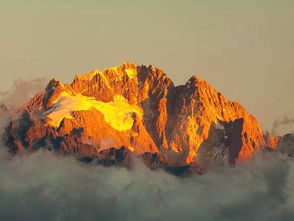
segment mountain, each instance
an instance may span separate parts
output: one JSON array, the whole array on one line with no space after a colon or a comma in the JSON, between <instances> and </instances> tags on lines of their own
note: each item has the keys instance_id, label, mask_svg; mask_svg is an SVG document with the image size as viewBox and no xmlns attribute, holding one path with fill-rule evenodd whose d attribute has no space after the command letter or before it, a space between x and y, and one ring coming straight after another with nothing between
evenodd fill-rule
<instances>
[{"instance_id":1,"label":"mountain","mask_svg":"<svg viewBox=\"0 0 294 221\"><path fill-rule=\"evenodd\" d=\"M43 147L67 154L74 155L80 159L89 160L96 159L105 165L123 162L131 156L136 155L142 158L146 164L152 167L166 167L170 168L196 165L206 167L213 163L228 163L233 164L250 158L255 152L270 148L275 149L279 138L274 138L260 130L257 120L242 107L239 103L228 100L208 83L195 75L188 80L185 85L175 86L170 78L161 70L152 66L137 65L127 62L117 67L111 68L102 71L94 70L86 74L76 75L73 81L69 84L64 84L56 79L52 79L44 90L32 98L23 108L20 116L10 122L4 133L3 138L12 153L22 152L26 150L33 151Z\"/></svg>"}]
</instances>

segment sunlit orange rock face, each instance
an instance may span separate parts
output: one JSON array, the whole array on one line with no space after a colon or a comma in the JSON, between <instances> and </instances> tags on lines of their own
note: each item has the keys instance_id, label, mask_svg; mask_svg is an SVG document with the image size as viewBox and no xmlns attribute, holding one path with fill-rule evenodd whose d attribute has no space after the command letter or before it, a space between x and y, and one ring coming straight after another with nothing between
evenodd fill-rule
<instances>
[{"instance_id":1,"label":"sunlit orange rock face","mask_svg":"<svg viewBox=\"0 0 294 221\"><path fill-rule=\"evenodd\" d=\"M141 155L145 153L157 154L164 157L169 165L185 165L191 163L204 163L213 160L224 160L232 164L248 159L257 151L267 148L276 148L278 139L262 132L259 128L257 120L238 103L227 100L224 96L213 88L205 81L196 76L191 77L185 85L175 86L172 81L163 71L151 66L137 66L131 63L125 63L120 66L102 71L94 70L86 74L77 75L71 84L64 84L55 79L51 80L44 91L37 95L24 107L24 111L20 118L11 122L5 131L6 142L10 147L12 152L37 149L44 147L81 157L98 157L101 152L111 148L119 149L123 147L137 155Z\"/></svg>"}]
</instances>

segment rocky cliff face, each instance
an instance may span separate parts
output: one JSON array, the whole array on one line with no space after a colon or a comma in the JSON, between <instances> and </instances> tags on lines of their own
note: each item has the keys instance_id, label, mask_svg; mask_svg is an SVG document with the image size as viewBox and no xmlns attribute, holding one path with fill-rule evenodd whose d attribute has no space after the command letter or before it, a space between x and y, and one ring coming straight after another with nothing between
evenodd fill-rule
<instances>
[{"instance_id":1,"label":"rocky cliff face","mask_svg":"<svg viewBox=\"0 0 294 221\"><path fill-rule=\"evenodd\" d=\"M206 165L215 160L233 164L248 159L255 152L265 148L275 148L278 140L260 130L256 119L243 108L239 103L228 100L205 81L196 76L191 77L185 85L175 86L165 73L161 70L151 66L137 66L131 63L125 63L120 66L102 71L94 70L89 73L76 76L72 83L64 84L54 78L50 81L44 91L35 96L23 109L23 113L18 119L11 121L5 132L4 138L13 153L26 150L34 150L44 147L86 159L95 159L100 157L101 153L115 161L115 150L120 150L124 147L121 157L129 155L123 153L128 152L141 156L145 156L144 159L171 166L183 166L194 163Z\"/></svg>"},{"instance_id":2,"label":"rocky cliff face","mask_svg":"<svg viewBox=\"0 0 294 221\"><path fill-rule=\"evenodd\" d=\"M278 143L278 147L277 150L283 154L287 155L292 158L294 157L294 134L287 134L283 136L282 136Z\"/></svg>"}]
</instances>

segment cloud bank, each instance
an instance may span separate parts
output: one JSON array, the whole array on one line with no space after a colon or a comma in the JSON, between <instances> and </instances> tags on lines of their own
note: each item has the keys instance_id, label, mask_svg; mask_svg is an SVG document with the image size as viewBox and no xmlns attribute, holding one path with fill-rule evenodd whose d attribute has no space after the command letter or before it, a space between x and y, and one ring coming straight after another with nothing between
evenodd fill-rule
<instances>
[{"instance_id":1,"label":"cloud bank","mask_svg":"<svg viewBox=\"0 0 294 221\"><path fill-rule=\"evenodd\" d=\"M130 169L115 167L104 167L92 164L81 163L72 158L65 158L44 150L31 154L10 158L3 146L0 155L0 220L77 220L153 220L247 220L294 220L294 162L290 159L284 159L280 154L269 154L233 168L225 167L211 169L205 176L194 175L187 177L176 177L161 171L152 171L147 168L139 161L135 159L133 165Z\"/></svg>"}]
</instances>

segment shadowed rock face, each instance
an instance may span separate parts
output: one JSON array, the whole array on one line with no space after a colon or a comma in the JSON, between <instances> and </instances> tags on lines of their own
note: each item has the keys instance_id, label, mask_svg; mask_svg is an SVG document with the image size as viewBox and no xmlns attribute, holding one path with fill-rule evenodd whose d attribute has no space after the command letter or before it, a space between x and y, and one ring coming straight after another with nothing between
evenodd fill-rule
<instances>
[{"instance_id":1,"label":"shadowed rock face","mask_svg":"<svg viewBox=\"0 0 294 221\"><path fill-rule=\"evenodd\" d=\"M11 121L4 134L4 139L11 152L15 153L26 150L31 151L42 147L49 148L62 153L74 155L83 160L100 159L100 163L107 165L119 162L126 159L128 155L142 156L145 163L151 167L183 167L201 163L206 165L213 160L222 159L231 164L248 159L255 152L265 148L275 148L278 140L261 131L255 118L246 111L239 103L230 101L204 81L196 76L191 77L185 85L175 87L173 83L163 71L151 66L137 66L131 63L125 63L120 66L102 71L94 70L87 74L77 75L71 84L64 84L55 79L50 81L44 91L32 98L23 108L23 112L19 118Z\"/></svg>"},{"instance_id":2,"label":"shadowed rock face","mask_svg":"<svg viewBox=\"0 0 294 221\"><path fill-rule=\"evenodd\" d=\"M287 134L282 137L281 138L278 143L278 150L282 153L288 155L290 157L294 157L294 135L292 134Z\"/></svg>"}]
</instances>

